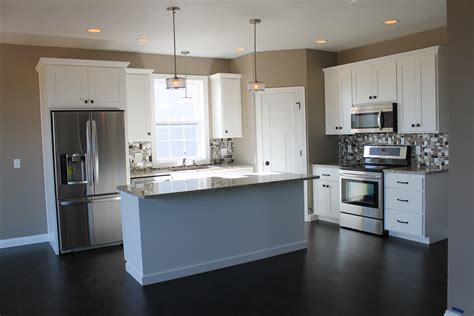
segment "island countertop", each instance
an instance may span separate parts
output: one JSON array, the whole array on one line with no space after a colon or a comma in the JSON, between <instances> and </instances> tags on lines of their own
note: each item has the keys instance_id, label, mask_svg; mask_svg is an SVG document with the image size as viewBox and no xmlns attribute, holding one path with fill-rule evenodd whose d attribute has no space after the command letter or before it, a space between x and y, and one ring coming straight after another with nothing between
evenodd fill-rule
<instances>
[{"instance_id":1,"label":"island countertop","mask_svg":"<svg viewBox=\"0 0 474 316\"><path fill-rule=\"evenodd\" d=\"M203 178L180 180L154 181L133 184L131 185L118 186L117 188L119 191L131 194L139 198L157 198L157 197L203 191L226 189L236 187L251 186L271 183L310 180L320 178L317 176L313 175L273 172L254 172L256 173L238 175L220 176L219 177L213 176Z\"/></svg>"}]
</instances>

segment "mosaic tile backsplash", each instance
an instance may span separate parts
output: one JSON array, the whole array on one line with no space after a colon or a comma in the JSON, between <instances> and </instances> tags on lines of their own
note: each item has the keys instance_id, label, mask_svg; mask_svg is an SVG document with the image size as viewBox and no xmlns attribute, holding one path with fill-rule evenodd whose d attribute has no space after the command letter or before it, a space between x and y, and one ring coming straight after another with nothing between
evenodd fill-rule
<instances>
[{"instance_id":1,"label":"mosaic tile backsplash","mask_svg":"<svg viewBox=\"0 0 474 316\"><path fill-rule=\"evenodd\" d=\"M144 141L142 142L133 142L129 143L129 157L131 170L149 169L153 167L152 150L152 141ZM233 153L234 147L232 139L210 139L210 163L212 164L233 163Z\"/></svg>"},{"instance_id":2,"label":"mosaic tile backsplash","mask_svg":"<svg viewBox=\"0 0 474 316\"><path fill-rule=\"evenodd\" d=\"M449 152L448 133L432 134L408 134L386 133L379 133L375 134L367 134L343 135L339 137L339 162L342 164L357 164L363 162L363 145L411 145L411 165L420 167L445 168L449 166Z\"/></svg>"}]
</instances>

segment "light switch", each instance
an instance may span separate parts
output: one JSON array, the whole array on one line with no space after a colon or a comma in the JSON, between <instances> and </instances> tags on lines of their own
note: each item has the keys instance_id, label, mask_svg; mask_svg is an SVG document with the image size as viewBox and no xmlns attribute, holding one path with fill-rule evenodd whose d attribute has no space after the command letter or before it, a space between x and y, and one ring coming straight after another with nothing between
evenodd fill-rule
<instances>
[{"instance_id":1,"label":"light switch","mask_svg":"<svg viewBox=\"0 0 474 316\"><path fill-rule=\"evenodd\" d=\"M21 168L21 160L19 159L15 159L13 160L14 164L14 168L16 169Z\"/></svg>"}]
</instances>

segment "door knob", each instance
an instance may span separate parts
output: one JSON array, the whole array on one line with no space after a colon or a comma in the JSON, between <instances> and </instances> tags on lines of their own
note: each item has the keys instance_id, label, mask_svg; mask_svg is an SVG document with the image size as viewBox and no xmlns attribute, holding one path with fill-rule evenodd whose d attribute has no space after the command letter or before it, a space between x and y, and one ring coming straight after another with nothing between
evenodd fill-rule
<instances>
[{"instance_id":1,"label":"door knob","mask_svg":"<svg viewBox=\"0 0 474 316\"><path fill-rule=\"evenodd\" d=\"M269 166L270 164L269 160L268 162L267 160L265 163L265 166Z\"/></svg>"}]
</instances>

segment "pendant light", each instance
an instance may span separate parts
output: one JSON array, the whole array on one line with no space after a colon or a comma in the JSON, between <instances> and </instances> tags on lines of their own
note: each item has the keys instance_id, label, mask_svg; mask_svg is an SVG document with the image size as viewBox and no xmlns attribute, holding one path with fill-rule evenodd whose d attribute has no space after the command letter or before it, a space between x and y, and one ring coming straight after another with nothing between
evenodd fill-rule
<instances>
[{"instance_id":1,"label":"pendant light","mask_svg":"<svg viewBox=\"0 0 474 316\"><path fill-rule=\"evenodd\" d=\"M181 51L181 54L184 55L184 72L185 78L184 78L187 84L187 63L186 58L190 53L190 51ZM189 103L192 101L192 97L188 95L188 89L186 84L185 90L185 94L183 98L182 96L182 103Z\"/></svg>"},{"instance_id":2,"label":"pendant light","mask_svg":"<svg viewBox=\"0 0 474 316\"><path fill-rule=\"evenodd\" d=\"M257 79L257 51L256 47L257 37L257 31L256 33L257 24L258 24L262 23L260 19L251 19L249 22L254 25L254 81L248 83L248 91L251 92L261 92L265 90L265 83L263 82L259 82Z\"/></svg>"},{"instance_id":3,"label":"pendant light","mask_svg":"<svg viewBox=\"0 0 474 316\"><path fill-rule=\"evenodd\" d=\"M177 76L176 47L176 40L175 21L175 17L176 13L180 11L180 7L168 7L167 10L173 13L173 33L174 55L174 77L172 78L168 78L166 81L167 89L181 89L186 87L186 80Z\"/></svg>"}]
</instances>

